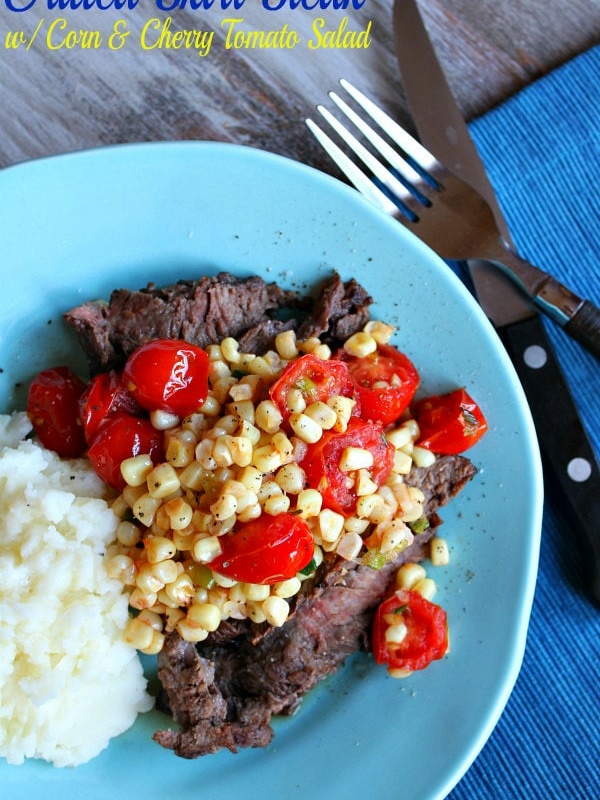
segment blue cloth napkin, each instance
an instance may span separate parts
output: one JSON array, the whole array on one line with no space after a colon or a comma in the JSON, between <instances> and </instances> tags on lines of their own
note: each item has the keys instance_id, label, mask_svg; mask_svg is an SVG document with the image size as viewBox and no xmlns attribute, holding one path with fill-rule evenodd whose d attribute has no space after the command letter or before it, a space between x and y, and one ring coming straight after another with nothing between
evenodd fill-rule
<instances>
[{"instance_id":1,"label":"blue cloth napkin","mask_svg":"<svg viewBox=\"0 0 600 800\"><path fill-rule=\"evenodd\" d=\"M600 609L591 605L580 589L581 561L558 493L548 476L538 579L522 670L501 719L481 753L448 800L495 800L507 798L522 800L598 800L600 796ZM469 126L502 206L518 249L534 263L546 269L582 296L600 304L600 58L599 46L551 72ZM596 452L600 454L600 367L598 362L549 321L547 328Z\"/></svg>"}]
</instances>

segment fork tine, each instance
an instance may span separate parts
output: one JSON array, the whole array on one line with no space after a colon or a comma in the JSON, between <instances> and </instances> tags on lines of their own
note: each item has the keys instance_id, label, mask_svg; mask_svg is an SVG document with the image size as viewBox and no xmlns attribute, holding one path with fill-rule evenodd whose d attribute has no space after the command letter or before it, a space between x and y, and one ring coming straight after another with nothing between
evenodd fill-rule
<instances>
[{"instance_id":1,"label":"fork tine","mask_svg":"<svg viewBox=\"0 0 600 800\"><path fill-rule=\"evenodd\" d=\"M393 195L406 204L410 202L412 197L406 187L397 180L390 171L388 167L384 165L374 156L364 146L346 127L323 106L319 104L316 108L328 123L349 146L350 148L368 168L383 186L387 187Z\"/></svg>"},{"instance_id":2,"label":"fork tine","mask_svg":"<svg viewBox=\"0 0 600 800\"><path fill-rule=\"evenodd\" d=\"M419 185L422 181L422 176L404 159L371 127L338 95L334 92L330 92L329 96L343 113L356 127L375 148L402 177L406 179L409 183Z\"/></svg>"},{"instance_id":3,"label":"fork tine","mask_svg":"<svg viewBox=\"0 0 600 800\"><path fill-rule=\"evenodd\" d=\"M433 155L397 123L352 84L345 79L341 79L340 84L353 98L380 126L400 148L424 170L429 173L439 164Z\"/></svg>"},{"instance_id":4,"label":"fork tine","mask_svg":"<svg viewBox=\"0 0 600 800\"><path fill-rule=\"evenodd\" d=\"M397 207L373 182L311 118L305 120L306 125L332 159L353 184L357 190L387 214L392 215L397 211Z\"/></svg>"}]
</instances>

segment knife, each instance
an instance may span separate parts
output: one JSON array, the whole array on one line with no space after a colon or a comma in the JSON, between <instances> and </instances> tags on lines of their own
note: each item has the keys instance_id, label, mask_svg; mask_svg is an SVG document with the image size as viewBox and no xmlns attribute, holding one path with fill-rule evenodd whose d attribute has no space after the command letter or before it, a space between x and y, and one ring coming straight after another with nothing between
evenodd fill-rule
<instances>
[{"instance_id":1,"label":"knife","mask_svg":"<svg viewBox=\"0 0 600 800\"><path fill-rule=\"evenodd\" d=\"M600 604L600 468L565 379L538 313L517 288L491 263L470 260L467 265L478 301L494 325L510 356L528 399L543 455L555 474L569 507L569 520L582 537L586 588L596 603ZM423 144L444 164L479 191L488 202L507 242L511 242L510 233L492 186L468 129L449 87L415 0L395 0L393 16L396 54L410 111Z\"/></svg>"}]
</instances>

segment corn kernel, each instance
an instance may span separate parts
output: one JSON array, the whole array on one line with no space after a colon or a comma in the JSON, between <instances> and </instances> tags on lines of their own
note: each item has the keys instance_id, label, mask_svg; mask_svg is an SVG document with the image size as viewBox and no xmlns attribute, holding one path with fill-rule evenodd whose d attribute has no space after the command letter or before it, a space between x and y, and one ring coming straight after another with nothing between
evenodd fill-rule
<instances>
[{"instance_id":1,"label":"corn kernel","mask_svg":"<svg viewBox=\"0 0 600 800\"><path fill-rule=\"evenodd\" d=\"M184 572L180 574L171 582L166 584L164 588L165 595L168 600L175 603L180 606L184 606L188 604L193 596L195 591L194 585L190 575ZM166 604L169 605L168 601Z\"/></svg>"},{"instance_id":2,"label":"corn kernel","mask_svg":"<svg viewBox=\"0 0 600 800\"><path fill-rule=\"evenodd\" d=\"M354 334L348 338L344 344L343 349L350 355L360 358L373 354L377 349L377 341L369 334L362 331Z\"/></svg>"},{"instance_id":3,"label":"corn kernel","mask_svg":"<svg viewBox=\"0 0 600 800\"><path fill-rule=\"evenodd\" d=\"M142 454L124 460L120 466L121 474L126 483L130 486L136 487L141 486L145 483L147 476L153 468L153 463L150 455Z\"/></svg>"},{"instance_id":4,"label":"corn kernel","mask_svg":"<svg viewBox=\"0 0 600 800\"><path fill-rule=\"evenodd\" d=\"M273 445L267 445L255 448L252 458L253 465L263 473L270 473L282 466L282 462L281 455Z\"/></svg>"},{"instance_id":5,"label":"corn kernel","mask_svg":"<svg viewBox=\"0 0 600 800\"><path fill-rule=\"evenodd\" d=\"M339 468L342 472L346 472L363 469L367 469L373 466L374 460L373 454L368 450L359 447L347 446L342 452L339 463Z\"/></svg>"},{"instance_id":6,"label":"corn kernel","mask_svg":"<svg viewBox=\"0 0 600 800\"><path fill-rule=\"evenodd\" d=\"M322 497L320 493L313 489L304 489L298 494L296 506L296 510L299 514L301 518L305 519L318 516L322 506Z\"/></svg>"},{"instance_id":7,"label":"corn kernel","mask_svg":"<svg viewBox=\"0 0 600 800\"><path fill-rule=\"evenodd\" d=\"M216 417L220 414L221 410L221 404L214 395L209 392L209 393L205 401L200 408L199 411L206 416L211 417Z\"/></svg>"},{"instance_id":8,"label":"corn kernel","mask_svg":"<svg viewBox=\"0 0 600 800\"><path fill-rule=\"evenodd\" d=\"M336 554L343 558L350 561L357 558L363 546L363 538L356 532L346 532L341 537L336 547Z\"/></svg>"},{"instance_id":9,"label":"corn kernel","mask_svg":"<svg viewBox=\"0 0 600 800\"><path fill-rule=\"evenodd\" d=\"M208 631L199 627L193 627L187 623L185 618L179 620L175 626L177 631L183 640L192 643L196 643L205 640L208 636Z\"/></svg>"},{"instance_id":10,"label":"corn kernel","mask_svg":"<svg viewBox=\"0 0 600 800\"><path fill-rule=\"evenodd\" d=\"M186 488L196 491L200 490L202 487L206 472L199 462L194 460L179 473L180 484Z\"/></svg>"},{"instance_id":11,"label":"corn kernel","mask_svg":"<svg viewBox=\"0 0 600 800\"><path fill-rule=\"evenodd\" d=\"M218 519L222 520L227 518L236 513L237 509L237 501L235 496L231 494L221 494L215 503L210 506L211 513Z\"/></svg>"},{"instance_id":12,"label":"corn kernel","mask_svg":"<svg viewBox=\"0 0 600 800\"><path fill-rule=\"evenodd\" d=\"M136 649L141 650L150 646L153 638L154 630L150 625L146 624L137 617L129 620L125 628L124 635L125 641Z\"/></svg>"},{"instance_id":13,"label":"corn kernel","mask_svg":"<svg viewBox=\"0 0 600 800\"><path fill-rule=\"evenodd\" d=\"M433 579L425 577L415 583L412 589L422 595L425 599L430 600L434 597L437 591L437 585Z\"/></svg>"},{"instance_id":14,"label":"corn kernel","mask_svg":"<svg viewBox=\"0 0 600 800\"><path fill-rule=\"evenodd\" d=\"M321 344L320 338L316 337L311 337L305 340L301 341L298 345L299 350L304 353L310 353L317 347Z\"/></svg>"},{"instance_id":15,"label":"corn kernel","mask_svg":"<svg viewBox=\"0 0 600 800\"><path fill-rule=\"evenodd\" d=\"M289 423L296 435L304 441L310 444L315 443L320 440L323 434L323 428L316 422L304 413L294 413L290 415Z\"/></svg>"},{"instance_id":16,"label":"corn kernel","mask_svg":"<svg viewBox=\"0 0 600 800\"><path fill-rule=\"evenodd\" d=\"M176 552L176 548L172 540L166 537L156 536L151 536L144 539L144 549L149 563L154 564L173 558Z\"/></svg>"},{"instance_id":17,"label":"corn kernel","mask_svg":"<svg viewBox=\"0 0 600 800\"><path fill-rule=\"evenodd\" d=\"M247 583L242 583L241 590L242 596L245 601L256 602L263 602L270 594L270 588L268 585Z\"/></svg>"},{"instance_id":18,"label":"corn kernel","mask_svg":"<svg viewBox=\"0 0 600 800\"><path fill-rule=\"evenodd\" d=\"M296 334L294 330L289 330L279 333L275 338L275 346L282 359L292 360L298 356L298 350L296 344Z\"/></svg>"},{"instance_id":19,"label":"corn kernel","mask_svg":"<svg viewBox=\"0 0 600 800\"><path fill-rule=\"evenodd\" d=\"M150 412L150 421L153 427L157 430L165 431L170 429L179 424L180 418L175 414L162 410L154 410Z\"/></svg>"},{"instance_id":20,"label":"corn kernel","mask_svg":"<svg viewBox=\"0 0 600 800\"><path fill-rule=\"evenodd\" d=\"M186 528L191 524L193 516L193 509L188 503L181 498L177 497L170 500L163 506L169 518L171 527L173 530L182 530Z\"/></svg>"},{"instance_id":21,"label":"corn kernel","mask_svg":"<svg viewBox=\"0 0 600 800\"><path fill-rule=\"evenodd\" d=\"M222 356L225 360L231 364L238 364L240 360L239 343L232 337L226 337L220 344Z\"/></svg>"},{"instance_id":22,"label":"corn kernel","mask_svg":"<svg viewBox=\"0 0 600 800\"><path fill-rule=\"evenodd\" d=\"M416 466L424 468L431 467L436 460L435 454L428 450L415 445L413 449L412 456Z\"/></svg>"},{"instance_id":23,"label":"corn kernel","mask_svg":"<svg viewBox=\"0 0 600 800\"><path fill-rule=\"evenodd\" d=\"M284 465L278 470L275 476L275 480L282 490L288 494L297 495L304 488L306 481L306 476L304 470L296 463L292 462Z\"/></svg>"},{"instance_id":24,"label":"corn kernel","mask_svg":"<svg viewBox=\"0 0 600 800\"><path fill-rule=\"evenodd\" d=\"M137 587L134 587L129 596L129 605L133 608L140 610L152 608L157 601L157 593L153 592L148 593Z\"/></svg>"},{"instance_id":25,"label":"corn kernel","mask_svg":"<svg viewBox=\"0 0 600 800\"><path fill-rule=\"evenodd\" d=\"M164 498L176 492L180 487L180 482L174 467L167 463L162 463L153 469L148 475L146 480L149 494L152 498Z\"/></svg>"},{"instance_id":26,"label":"corn kernel","mask_svg":"<svg viewBox=\"0 0 600 800\"><path fill-rule=\"evenodd\" d=\"M283 431L278 431L273 436L270 443L275 447L281 458L282 464L290 463L293 459L294 451L294 445L288 437Z\"/></svg>"},{"instance_id":27,"label":"corn kernel","mask_svg":"<svg viewBox=\"0 0 600 800\"><path fill-rule=\"evenodd\" d=\"M165 635L161 632L153 630L151 642L147 647L141 648L141 652L146 655L157 655L162 649L164 645L165 639Z\"/></svg>"},{"instance_id":28,"label":"corn kernel","mask_svg":"<svg viewBox=\"0 0 600 800\"><path fill-rule=\"evenodd\" d=\"M443 537L434 537L430 543L430 558L433 566L447 566L450 561L449 550L447 542Z\"/></svg>"},{"instance_id":29,"label":"corn kernel","mask_svg":"<svg viewBox=\"0 0 600 800\"><path fill-rule=\"evenodd\" d=\"M200 563L208 563L221 554L221 547L217 536L210 536L208 537L201 537L197 538L193 546L192 551L193 558Z\"/></svg>"},{"instance_id":30,"label":"corn kernel","mask_svg":"<svg viewBox=\"0 0 600 800\"><path fill-rule=\"evenodd\" d=\"M328 398L327 403L334 411L337 417L337 420L333 427L336 432L345 432L353 410L357 402L351 398L336 395Z\"/></svg>"},{"instance_id":31,"label":"corn kernel","mask_svg":"<svg viewBox=\"0 0 600 800\"><path fill-rule=\"evenodd\" d=\"M388 344L394 331L393 326L377 320L370 320L364 327L363 331L373 337L378 344Z\"/></svg>"},{"instance_id":32,"label":"corn kernel","mask_svg":"<svg viewBox=\"0 0 600 800\"><path fill-rule=\"evenodd\" d=\"M279 495L274 495L266 499L263 504L263 511L270 516L276 516L282 513L286 513L290 507L290 498L284 494Z\"/></svg>"},{"instance_id":33,"label":"corn kernel","mask_svg":"<svg viewBox=\"0 0 600 800\"><path fill-rule=\"evenodd\" d=\"M386 629L384 636L386 642L390 644L401 644L408 634L408 627L401 621L397 621L393 624L390 624Z\"/></svg>"},{"instance_id":34,"label":"corn kernel","mask_svg":"<svg viewBox=\"0 0 600 800\"><path fill-rule=\"evenodd\" d=\"M280 582L273 585L273 593L276 595L285 599L295 596L301 588L301 581L296 577L294 577Z\"/></svg>"},{"instance_id":35,"label":"corn kernel","mask_svg":"<svg viewBox=\"0 0 600 800\"><path fill-rule=\"evenodd\" d=\"M261 609L265 616L267 622L274 627L281 627L285 622L289 614L289 604L285 599L276 595L271 595L261 603Z\"/></svg>"},{"instance_id":36,"label":"corn kernel","mask_svg":"<svg viewBox=\"0 0 600 800\"><path fill-rule=\"evenodd\" d=\"M283 421L281 413L272 401L268 400L263 400L257 406L255 414L255 424L267 433L275 433L280 427Z\"/></svg>"},{"instance_id":37,"label":"corn kernel","mask_svg":"<svg viewBox=\"0 0 600 800\"><path fill-rule=\"evenodd\" d=\"M251 491L258 492L261 486L262 480L262 472L253 466L247 466L239 474L238 479Z\"/></svg>"},{"instance_id":38,"label":"corn kernel","mask_svg":"<svg viewBox=\"0 0 600 800\"><path fill-rule=\"evenodd\" d=\"M301 413L307 408L307 403L304 394L300 389L294 387L289 389L286 395L286 403L288 410L292 413Z\"/></svg>"},{"instance_id":39,"label":"corn kernel","mask_svg":"<svg viewBox=\"0 0 600 800\"><path fill-rule=\"evenodd\" d=\"M305 414L315 421L322 429L327 430L333 428L337 421L337 415L334 409L326 403L321 401L317 401L306 407Z\"/></svg>"},{"instance_id":40,"label":"corn kernel","mask_svg":"<svg viewBox=\"0 0 600 800\"><path fill-rule=\"evenodd\" d=\"M319 514L318 524L321 537L324 542L334 543L338 539L343 529L344 523L344 517L340 514L329 509L323 509Z\"/></svg>"},{"instance_id":41,"label":"corn kernel","mask_svg":"<svg viewBox=\"0 0 600 800\"><path fill-rule=\"evenodd\" d=\"M156 513L160 507L161 503L160 499L151 497L149 493L143 493L133 505L132 510L133 516L146 526L150 527L152 524Z\"/></svg>"},{"instance_id":42,"label":"corn kernel","mask_svg":"<svg viewBox=\"0 0 600 800\"><path fill-rule=\"evenodd\" d=\"M123 519L118 525L116 531L116 536L119 543L126 547L133 547L140 541L141 535L139 527L132 522Z\"/></svg>"},{"instance_id":43,"label":"corn kernel","mask_svg":"<svg viewBox=\"0 0 600 800\"><path fill-rule=\"evenodd\" d=\"M118 580L125 585L133 585L135 581L135 566L132 558L124 554L117 554L107 560L106 565L107 574L112 578Z\"/></svg>"},{"instance_id":44,"label":"corn kernel","mask_svg":"<svg viewBox=\"0 0 600 800\"><path fill-rule=\"evenodd\" d=\"M406 475L411 471L413 461L412 457L401 450L395 450L392 470L397 474Z\"/></svg>"},{"instance_id":45,"label":"corn kernel","mask_svg":"<svg viewBox=\"0 0 600 800\"><path fill-rule=\"evenodd\" d=\"M218 628L221 621L221 613L219 607L211 603L206 602L198 603L193 602L188 609L186 617L186 623L192 627L198 627L203 628L208 631L214 631Z\"/></svg>"},{"instance_id":46,"label":"corn kernel","mask_svg":"<svg viewBox=\"0 0 600 800\"><path fill-rule=\"evenodd\" d=\"M197 437L190 431L182 428L169 437L166 453L166 459L175 469L183 469L193 462L195 455L195 449L197 442Z\"/></svg>"},{"instance_id":47,"label":"corn kernel","mask_svg":"<svg viewBox=\"0 0 600 800\"><path fill-rule=\"evenodd\" d=\"M396 574L396 586L401 589L412 590L416 583L426 577L426 572L423 566L420 564L409 562L400 567Z\"/></svg>"}]
</instances>

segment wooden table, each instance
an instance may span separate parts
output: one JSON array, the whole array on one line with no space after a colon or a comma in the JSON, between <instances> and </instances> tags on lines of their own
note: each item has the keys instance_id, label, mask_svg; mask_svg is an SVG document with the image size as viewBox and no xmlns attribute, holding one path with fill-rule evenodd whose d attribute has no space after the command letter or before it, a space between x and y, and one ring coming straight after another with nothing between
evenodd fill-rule
<instances>
[{"instance_id":1,"label":"wooden table","mask_svg":"<svg viewBox=\"0 0 600 800\"><path fill-rule=\"evenodd\" d=\"M169 12L156 9L161 0L127 0L132 9L49 10L47 0L34 0L31 8L21 12L10 10L32 4L32 0L3 0L0 12L2 119L0 126L0 167L32 158L103 145L146 140L203 139L230 141L269 149L331 171L331 164L307 134L303 120L341 77L348 77L406 124L410 124L393 52L391 0L364 0L361 9L324 10L289 7L294 0L264 0L265 5L281 9L266 11L261 0L195 0L213 7L188 11L189 0L162 0L163 7L178 6ZM537 77L600 40L600 5L598 0L521 0L421 0L420 6L464 115L469 119L482 113ZM327 31L336 31L346 16L349 30L370 30L369 47L308 49L308 39L322 43L311 27L322 17ZM209 51L201 55L196 47L175 49L174 32L185 30L212 34ZM275 31L272 49L247 49L251 31ZM161 31L164 45L169 34L171 47L159 47ZM129 32L120 43L114 32ZM319 0L303 0L307 6Z\"/></svg>"}]
</instances>

